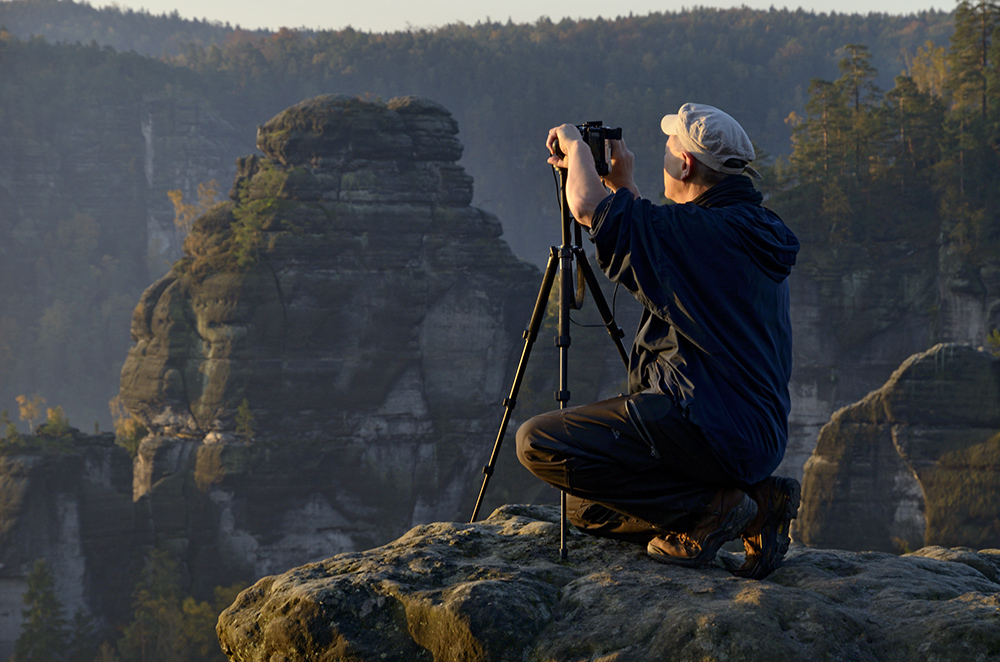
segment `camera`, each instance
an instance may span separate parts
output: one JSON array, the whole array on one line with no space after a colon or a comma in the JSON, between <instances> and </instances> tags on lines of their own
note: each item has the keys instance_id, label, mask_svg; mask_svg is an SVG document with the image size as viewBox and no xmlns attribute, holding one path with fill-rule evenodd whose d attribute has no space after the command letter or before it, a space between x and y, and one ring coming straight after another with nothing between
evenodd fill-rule
<instances>
[{"instance_id":1,"label":"camera","mask_svg":"<svg viewBox=\"0 0 1000 662\"><path fill-rule=\"evenodd\" d=\"M588 122L576 126L584 140L590 147L598 174L603 177L609 173L610 145L608 141L613 140L619 140L623 137L621 127L613 128L604 126L602 120ZM565 156L559 148L558 141L554 146L555 154L561 158Z\"/></svg>"}]
</instances>

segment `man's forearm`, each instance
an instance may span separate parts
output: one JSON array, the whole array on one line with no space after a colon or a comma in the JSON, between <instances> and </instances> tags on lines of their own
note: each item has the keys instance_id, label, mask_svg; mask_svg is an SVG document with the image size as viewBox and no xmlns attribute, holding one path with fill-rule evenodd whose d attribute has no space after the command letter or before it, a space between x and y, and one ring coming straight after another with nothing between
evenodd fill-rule
<instances>
[{"instance_id":1,"label":"man's forearm","mask_svg":"<svg viewBox=\"0 0 1000 662\"><path fill-rule=\"evenodd\" d=\"M600 203L608 194L596 170L589 147L583 141L574 141L569 144L566 155L568 163L568 169L566 185L567 202L570 212L577 221L586 227L590 227L595 210Z\"/></svg>"}]
</instances>

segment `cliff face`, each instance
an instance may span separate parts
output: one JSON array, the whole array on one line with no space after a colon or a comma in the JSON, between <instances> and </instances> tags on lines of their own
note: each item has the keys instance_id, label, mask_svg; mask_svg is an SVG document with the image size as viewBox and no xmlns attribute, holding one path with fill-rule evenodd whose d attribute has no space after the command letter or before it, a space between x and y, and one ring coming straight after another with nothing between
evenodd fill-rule
<instances>
[{"instance_id":1,"label":"cliff face","mask_svg":"<svg viewBox=\"0 0 1000 662\"><path fill-rule=\"evenodd\" d=\"M846 244L829 248L806 243L790 281L793 343L792 409L789 422L789 447L779 473L801 477L804 465L813 451L819 430L837 409L858 400L888 377L904 358L925 349L944 333L939 330L938 300L951 291L940 281L937 238L900 238L870 247ZM982 334L981 327L970 319L968 333Z\"/></svg>"},{"instance_id":2,"label":"cliff face","mask_svg":"<svg viewBox=\"0 0 1000 662\"><path fill-rule=\"evenodd\" d=\"M1000 486L1000 360L964 345L940 345L907 359L883 386L853 405L838 411L820 433L815 451L806 465L801 508L795 527L795 538L811 546L892 551L935 545L979 547L1000 545L1000 525L996 518Z\"/></svg>"},{"instance_id":3,"label":"cliff face","mask_svg":"<svg viewBox=\"0 0 1000 662\"><path fill-rule=\"evenodd\" d=\"M641 547L577 534L570 539L569 563L558 561L558 509L547 507L505 506L480 525L441 523L417 527L395 542L364 553L346 554L260 580L221 615L217 629L223 650L235 662L254 662L277 659L382 661L449 660L627 660L631 662L718 659L773 660L953 660L988 659L1000 648L1000 617L996 596L1000 586L1000 550L969 551L930 547L905 557L792 548L784 565L764 581L741 580L718 566L697 570L667 567L649 560ZM739 563L742 558L723 552L719 564Z\"/></svg>"},{"instance_id":4,"label":"cliff face","mask_svg":"<svg viewBox=\"0 0 1000 662\"><path fill-rule=\"evenodd\" d=\"M383 104L325 95L291 107L258 129L258 147L266 156L241 159L231 198L199 219L186 242L186 257L144 293L132 321L134 345L122 371L121 397L152 433L141 444L135 467L134 497L150 499L157 539L188 547L195 577L225 568L255 577L308 559L382 543L416 523L471 515L478 469L487 458L515 350L537 288L538 271L516 259L501 239L498 219L470 206L472 181L455 162L462 155L455 122L442 106L408 97Z\"/></svg>"},{"instance_id":5,"label":"cliff face","mask_svg":"<svg viewBox=\"0 0 1000 662\"><path fill-rule=\"evenodd\" d=\"M29 447L0 456L0 651L9 656L20 629L25 577L36 559L45 558L57 585L64 614L71 618L78 611L94 617L100 625L125 618L130 609L131 594L142 559L142 550L149 540L140 524L141 517L131 497L131 463L128 454L114 443L113 435L87 436L74 432L72 439L50 453Z\"/></svg>"}]
</instances>

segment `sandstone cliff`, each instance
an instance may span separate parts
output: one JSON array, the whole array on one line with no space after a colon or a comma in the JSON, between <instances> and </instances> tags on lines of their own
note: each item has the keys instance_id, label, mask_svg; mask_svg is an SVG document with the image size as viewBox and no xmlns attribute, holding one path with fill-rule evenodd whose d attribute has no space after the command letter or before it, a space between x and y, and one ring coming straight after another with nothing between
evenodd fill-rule
<instances>
[{"instance_id":1,"label":"sandstone cliff","mask_svg":"<svg viewBox=\"0 0 1000 662\"><path fill-rule=\"evenodd\" d=\"M75 431L64 440L9 446L4 442L0 463L0 654L10 655L20 627L25 578L35 560L45 558L54 576L64 614L71 618L77 611L94 618L99 625L125 620L130 610L131 594L149 539L142 524L142 507L137 508L131 497L131 461L125 450L115 444L113 435L87 436Z\"/></svg>"},{"instance_id":2,"label":"sandstone cliff","mask_svg":"<svg viewBox=\"0 0 1000 662\"><path fill-rule=\"evenodd\" d=\"M820 433L814 453L805 467L802 506L795 528L795 538L810 546L895 551L933 545L981 547L1000 546L1000 522L997 518L1000 489L1000 360L970 346L949 344L936 346L905 361L884 385L855 404L838 411Z\"/></svg>"},{"instance_id":3,"label":"sandstone cliff","mask_svg":"<svg viewBox=\"0 0 1000 662\"><path fill-rule=\"evenodd\" d=\"M571 539L568 562L558 561L558 511L551 507L504 506L479 525L439 523L418 527L391 544L364 553L346 554L260 580L219 617L218 633L224 650L233 662L288 660L423 661L463 660L560 661L831 660L897 661L994 659L1000 651L1000 550L969 551L933 547L905 556L792 548L784 565L764 581L740 580L721 567L698 570L666 567L649 560L639 546L576 535ZM721 563L738 563L740 559L722 552Z\"/></svg>"},{"instance_id":4,"label":"sandstone cliff","mask_svg":"<svg viewBox=\"0 0 1000 662\"><path fill-rule=\"evenodd\" d=\"M199 218L185 244L186 256L143 294L132 321L134 342L122 372L121 397L150 431L135 462L134 497L149 497L156 540L184 551L196 578L236 572L251 578L334 553L383 543L418 522L467 518L502 410L499 406L538 285L538 271L515 258L502 240L497 218L470 206L473 182L455 162L462 155L455 122L444 108L429 101L402 97L386 104L324 95L287 109L258 129L257 145L266 156L241 159L230 200Z\"/></svg>"}]
</instances>

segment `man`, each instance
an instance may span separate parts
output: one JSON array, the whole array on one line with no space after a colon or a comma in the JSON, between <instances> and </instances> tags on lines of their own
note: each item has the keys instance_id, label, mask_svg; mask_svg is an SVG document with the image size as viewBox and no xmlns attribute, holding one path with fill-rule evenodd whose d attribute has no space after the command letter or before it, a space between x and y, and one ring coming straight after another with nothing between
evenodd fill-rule
<instances>
[{"instance_id":1,"label":"man","mask_svg":"<svg viewBox=\"0 0 1000 662\"><path fill-rule=\"evenodd\" d=\"M789 544L788 526L797 513L800 486L793 479L770 476L785 454L792 346L787 279L800 243L775 213L761 206L762 197L746 174L760 177L748 164L756 157L749 137L732 117L712 106L688 103L660 122L667 139L663 167L664 193L675 205L657 206L641 197L633 179L633 156L622 141L612 141L611 172L602 179L597 173L591 151L572 124L551 129L547 142L551 165L566 169L566 198L575 220L589 228L599 264L610 279L628 289L644 307L629 359L629 395L534 417L519 428L517 441L519 460L538 477L567 492L569 519L588 533L647 543L648 555L659 561L695 567L710 563L723 543L743 536L747 559L735 574L761 579L779 565Z\"/></svg>"}]
</instances>

